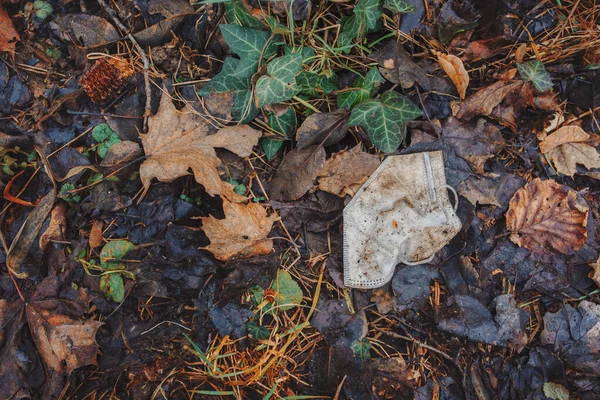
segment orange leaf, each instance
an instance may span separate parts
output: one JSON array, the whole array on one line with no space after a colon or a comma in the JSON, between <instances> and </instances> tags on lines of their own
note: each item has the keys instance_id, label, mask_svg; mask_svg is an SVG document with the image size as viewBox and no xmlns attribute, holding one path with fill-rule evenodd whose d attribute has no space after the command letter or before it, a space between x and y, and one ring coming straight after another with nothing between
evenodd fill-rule
<instances>
[{"instance_id":1,"label":"orange leaf","mask_svg":"<svg viewBox=\"0 0 600 400\"><path fill-rule=\"evenodd\" d=\"M0 52L6 51L13 55L15 51L16 41L20 40L20 36L15 29L13 24L7 12L0 5Z\"/></svg>"},{"instance_id":2,"label":"orange leaf","mask_svg":"<svg viewBox=\"0 0 600 400\"><path fill-rule=\"evenodd\" d=\"M20 199L14 196L10 193L10 190L15 180L22 174L23 174L24 170L23 170L19 172L14 176L12 178L4 188L3 197L10 202L29 207L35 207L35 205L30 202Z\"/></svg>"},{"instance_id":3,"label":"orange leaf","mask_svg":"<svg viewBox=\"0 0 600 400\"><path fill-rule=\"evenodd\" d=\"M469 83L469 76L460 58L453 55L447 55L436 51L436 56L440 65L444 71L450 78L456 87L461 99L465 98L466 93Z\"/></svg>"}]
</instances>

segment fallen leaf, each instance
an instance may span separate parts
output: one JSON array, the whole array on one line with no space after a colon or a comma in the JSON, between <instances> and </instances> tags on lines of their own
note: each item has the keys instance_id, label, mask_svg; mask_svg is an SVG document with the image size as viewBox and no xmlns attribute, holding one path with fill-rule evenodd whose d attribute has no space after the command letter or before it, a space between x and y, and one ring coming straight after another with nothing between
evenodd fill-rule
<instances>
[{"instance_id":1,"label":"fallen leaf","mask_svg":"<svg viewBox=\"0 0 600 400\"><path fill-rule=\"evenodd\" d=\"M40 237L39 242L39 246L43 251L52 240L64 240L64 235L66 232L67 227L66 214L66 206L64 202L61 202L52 209L51 214L50 221L48 227L44 233Z\"/></svg>"},{"instance_id":2,"label":"fallen leaf","mask_svg":"<svg viewBox=\"0 0 600 400\"><path fill-rule=\"evenodd\" d=\"M443 128L443 141L452 146L458 156L465 159L474 172L481 175L485 175L484 166L486 161L493 156L505 146L505 142L498 128L493 124L488 122L482 118L469 122L462 122L453 117L449 117L444 121Z\"/></svg>"},{"instance_id":3,"label":"fallen leaf","mask_svg":"<svg viewBox=\"0 0 600 400\"><path fill-rule=\"evenodd\" d=\"M590 266L593 270L589 273L589 277L596 283L596 285L600 287L600 256L597 261L595 263L591 263Z\"/></svg>"},{"instance_id":4,"label":"fallen leaf","mask_svg":"<svg viewBox=\"0 0 600 400\"><path fill-rule=\"evenodd\" d=\"M122 169L125 169L132 163L143 155L142 149L138 143L130 141L121 141L111 146L100 164L103 172L107 175Z\"/></svg>"},{"instance_id":5,"label":"fallen leaf","mask_svg":"<svg viewBox=\"0 0 600 400\"><path fill-rule=\"evenodd\" d=\"M296 133L297 144L297 148L300 149L313 145L329 146L338 142L347 134L348 130L347 121L350 115L346 110L337 110L330 113L317 113L313 114L307 118L298 129Z\"/></svg>"},{"instance_id":6,"label":"fallen leaf","mask_svg":"<svg viewBox=\"0 0 600 400\"><path fill-rule=\"evenodd\" d=\"M430 80L425 71L418 65L413 62L411 57L401 44L394 39L390 40L381 48L369 55L370 58L378 62L381 75L390 82L400 84L402 88L407 89L412 87L416 81L424 90L429 91L431 86Z\"/></svg>"},{"instance_id":7,"label":"fallen leaf","mask_svg":"<svg viewBox=\"0 0 600 400\"><path fill-rule=\"evenodd\" d=\"M469 76L460 58L450 54L444 54L440 52L435 52L438 62L443 70L450 78L455 85L461 99L465 98L466 93L469 83Z\"/></svg>"},{"instance_id":8,"label":"fallen leaf","mask_svg":"<svg viewBox=\"0 0 600 400\"><path fill-rule=\"evenodd\" d=\"M105 45L120 39L120 35L113 25L105 19L95 15L85 14L68 14L58 15L55 20L68 40L80 41L87 48L91 48Z\"/></svg>"},{"instance_id":9,"label":"fallen leaf","mask_svg":"<svg viewBox=\"0 0 600 400\"><path fill-rule=\"evenodd\" d=\"M313 184L319 173L325 164L325 151L323 147L318 145L314 145L301 149L295 149L286 155L281 163L268 191L269 195L272 200L283 201L297 200L313 187Z\"/></svg>"},{"instance_id":10,"label":"fallen leaf","mask_svg":"<svg viewBox=\"0 0 600 400\"><path fill-rule=\"evenodd\" d=\"M367 153L361 150L361 146L358 145L351 149L339 152L334 154L325 162L325 166L318 175L318 182L317 189L343 197L347 195L353 196L356 192L368 178L381 164L379 156Z\"/></svg>"},{"instance_id":11,"label":"fallen leaf","mask_svg":"<svg viewBox=\"0 0 600 400\"><path fill-rule=\"evenodd\" d=\"M17 31L16 31L8 13L6 12L2 6L0 6L0 52L8 51L12 55L14 55L16 45L16 41L20 40L20 36Z\"/></svg>"},{"instance_id":12,"label":"fallen leaf","mask_svg":"<svg viewBox=\"0 0 600 400\"><path fill-rule=\"evenodd\" d=\"M566 254L579 249L584 245L587 239L587 217L589 209L586 205L582 205L577 202L576 192L571 189L552 180L543 181L538 178L517 191L510 201L509 209L506 215L506 225L511 234L510 238L515 243L537 253L554 252Z\"/></svg>"},{"instance_id":13,"label":"fallen leaf","mask_svg":"<svg viewBox=\"0 0 600 400\"><path fill-rule=\"evenodd\" d=\"M163 95L161 101L158 112L149 118L148 125L148 133L142 135L142 143L147 158L140 167L140 177L145 190L149 189L152 178L156 178L163 182L170 182L180 177L187 175L190 168L197 182L203 185L207 193L212 196L220 195L231 201L244 201L243 197L236 194L233 190L234 186L221 180L218 170L222 163L215 153L215 147L225 148L243 158L249 156L262 134L260 131L253 129L246 125L228 127L218 130L211 125L209 121L195 112L188 104L180 111L176 109L168 95Z\"/></svg>"},{"instance_id":14,"label":"fallen leaf","mask_svg":"<svg viewBox=\"0 0 600 400\"><path fill-rule=\"evenodd\" d=\"M227 261L236 256L243 257L249 257L262 254L267 254L272 250L273 241L267 237L277 216L275 215L268 216L264 207L257 203L239 204L223 200L223 207L225 218L220 220L212 216L202 218L202 228L211 243L205 249L213 253L216 258L222 261Z\"/></svg>"},{"instance_id":15,"label":"fallen leaf","mask_svg":"<svg viewBox=\"0 0 600 400\"><path fill-rule=\"evenodd\" d=\"M90 232L89 243L92 248L94 248L98 247L102 244L103 240L102 230L103 226L103 221L99 220L97 220L93 222L92 228Z\"/></svg>"},{"instance_id":16,"label":"fallen leaf","mask_svg":"<svg viewBox=\"0 0 600 400\"><path fill-rule=\"evenodd\" d=\"M519 81L508 83L500 81L480 90L465 100L461 105L456 117L463 120L470 120L478 116L488 116L495 119L505 126L509 127L516 132L516 122L520 113L524 111L528 106L534 106L534 101L532 87L529 82Z\"/></svg>"},{"instance_id":17,"label":"fallen leaf","mask_svg":"<svg viewBox=\"0 0 600 400\"><path fill-rule=\"evenodd\" d=\"M588 144L592 141L592 137L581 128L577 126L571 125L562 127L550 135L540 143L540 151L546 154L556 170L559 173L572 177L577 173L577 164L582 165L588 169L596 168L600 168L600 154L592 145Z\"/></svg>"}]
</instances>

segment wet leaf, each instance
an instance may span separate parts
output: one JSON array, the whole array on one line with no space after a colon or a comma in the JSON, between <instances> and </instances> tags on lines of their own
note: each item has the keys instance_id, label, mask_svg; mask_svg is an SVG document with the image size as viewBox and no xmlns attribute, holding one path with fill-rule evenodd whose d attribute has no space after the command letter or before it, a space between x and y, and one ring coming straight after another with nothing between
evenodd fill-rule
<instances>
[{"instance_id":1,"label":"wet leaf","mask_svg":"<svg viewBox=\"0 0 600 400\"><path fill-rule=\"evenodd\" d=\"M8 13L6 12L2 6L0 6L0 52L8 52L13 55L14 55L16 44L16 42L20 40L20 34L16 31Z\"/></svg>"},{"instance_id":2,"label":"wet leaf","mask_svg":"<svg viewBox=\"0 0 600 400\"><path fill-rule=\"evenodd\" d=\"M303 296L301 288L287 271L283 270L279 270L276 277L271 286L275 293L273 302L266 305L262 310L266 313L276 313L289 310L301 304Z\"/></svg>"},{"instance_id":3,"label":"wet leaf","mask_svg":"<svg viewBox=\"0 0 600 400\"><path fill-rule=\"evenodd\" d=\"M322 146L314 145L300 149L295 149L287 154L280 165L272 181L268 191L269 197L273 200L283 201L296 200L300 198L309 190L313 187L313 184L325 163L325 151Z\"/></svg>"},{"instance_id":4,"label":"wet leaf","mask_svg":"<svg viewBox=\"0 0 600 400\"><path fill-rule=\"evenodd\" d=\"M100 282L100 289L110 298L117 303L123 302L125 296L124 287L124 283L122 277L117 273L110 273L101 277Z\"/></svg>"},{"instance_id":5,"label":"wet leaf","mask_svg":"<svg viewBox=\"0 0 600 400\"><path fill-rule=\"evenodd\" d=\"M540 143L540 151L546 154L557 172L572 177L577 173L577 164L582 165L588 169L596 168L600 168L600 153L590 144L595 144L591 136L577 126L572 125L562 127L550 135Z\"/></svg>"},{"instance_id":6,"label":"wet leaf","mask_svg":"<svg viewBox=\"0 0 600 400\"><path fill-rule=\"evenodd\" d=\"M268 76L261 76L256 83L255 92L258 107L290 100L295 95L299 92L294 79L302 67L302 55L299 53L292 54L276 58L268 64L267 68Z\"/></svg>"},{"instance_id":7,"label":"wet leaf","mask_svg":"<svg viewBox=\"0 0 600 400\"><path fill-rule=\"evenodd\" d=\"M348 124L350 126L360 126L368 132L370 138L377 147L384 152L391 152L396 150L404 138L406 130L406 123L421 116L422 111L407 98L392 91L388 91L381 96L381 99L371 99L365 101L353 108Z\"/></svg>"},{"instance_id":8,"label":"wet leaf","mask_svg":"<svg viewBox=\"0 0 600 400\"><path fill-rule=\"evenodd\" d=\"M436 52L435 54L440 65L444 71L450 78L454 84L458 92L461 99L465 98L466 93L469 83L469 76L460 58L450 54L444 54L440 52Z\"/></svg>"},{"instance_id":9,"label":"wet leaf","mask_svg":"<svg viewBox=\"0 0 600 400\"><path fill-rule=\"evenodd\" d=\"M140 177L145 189L148 190L152 178L156 178L160 181L169 182L188 174L188 169L192 169L196 181L204 186L206 192L213 196L220 195L230 200L239 201L244 199L234 193L232 185L220 180L218 168L222 164L215 151L216 147L224 148L233 152L242 157L250 156L253 147L257 144L262 133L247 126L239 126L227 127L217 131L206 119L200 116L187 104L181 111L177 110L168 96L163 94L158 112L149 118L148 127L148 133L142 135L142 142L147 158L140 167Z\"/></svg>"},{"instance_id":10,"label":"wet leaf","mask_svg":"<svg viewBox=\"0 0 600 400\"><path fill-rule=\"evenodd\" d=\"M545 382L543 386L543 391L545 396L553 400L570 400L570 394L568 390L562 385L558 383L550 382Z\"/></svg>"},{"instance_id":11,"label":"wet leaf","mask_svg":"<svg viewBox=\"0 0 600 400\"><path fill-rule=\"evenodd\" d=\"M122 268L122 264L118 261L111 261L114 260L119 260L124 258L127 253L131 250L135 248L134 244L126 240L112 240L105 245L102 249L100 253L100 259L101 265L105 268L110 270Z\"/></svg>"},{"instance_id":12,"label":"wet leaf","mask_svg":"<svg viewBox=\"0 0 600 400\"><path fill-rule=\"evenodd\" d=\"M249 318L253 317L254 313L250 310L238 304L232 303L228 303L224 305L216 305L210 308L209 313L214 325L222 336L230 335L237 339L244 337L247 333L246 324Z\"/></svg>"},{"instance_id":13,"label":"wet leaf","mask_svg":"<svg viewBox=\"0 0 600 400\"><path fill-rule=\"evenodd\" d=\"M524 63L517 63L517 68L521 77L525 80L532 82L536 89L540 91L545 91L551 89L553 86L552 81L550 76L546 70L543 63L538 60L535 60Z\"/></svg>"},{"instance_id":14,"label":"wet leaf","mask_svg":"<svg viewBox=\"0 0 600 400\"><path fill-rule=\"evenodd\" d=\"M244 258L262 254L267 254L272 250L273 241L267 237L277 216L275 215L268 216L264 207L258 203L238 204L223 200L224 219L218 219L212 216L202 218L202 228L211 243L205 249L214 254L215 258L224 261L237 257Z\"/></svg>"},{"instance_id":15,"label":"wet leaf","mask_svg":"<svg viewBox=\"0 0 600 400\"><path fill-rule=\"evenodd\" d=\"M63 28L64 32L71 32L73 40L80 41L87 48L102 46L111 43L120 39L120 36L116 29L105 19L94 15L84 14L68 14L57 16L56 20Z\"/></svg>"},{"instance_id":16,"label":"wet leaf","mask_svg":"<svg viewBox=\"0 0 600 400\"><path fill-rule=\"evenodd\" d=\"M587 239L587 217L589 208L585 205L578 203L576 193L571 189L552 180L542 181L538 178L517 191L510 201L510 206L506 216L506 225L511 234L510 238L515 243L537 253L553 252L566 254L577 250L583 246Z\"/></svg>"},{"instance_id":17,"label":"wet leaf","mask_svg":"<svg viewBox=\"0 0 600 400\"><path fill-rule=\"evenodd\" d=\"M257 340L265 340L269 338L270 337L270 333L268 329L267 328L263 326L258 326L255 322L251 321L246 324L248 334Z\"/></svg>"},{"instance_id":18,"label":"wet leaf","mask_svg":"<svg viewBox=\"0 0 600 400\"><path fill-rule=\"evenodd\" d=\"M117 133L112 130L107 123L103 123L96 126L92 131L92 136L97 143L97 152L99 157L103 159L106 155L109 149L115 144L121 142L121 141Z\"/></svg>"},{"instance_id":19,"label":"wet leaf","mask_svg":"<svg viewBox=\"0 0 600 400\"><path fill-rule=\"evenodd\" d=\"M353 342L350 346L356 357L361 361L366 361L370 359L370 352L372 345L367 337L362 339L363 340Z\"/></svg>"},{"instance_id":20,"label":"wet leaf","mask_svg":"<svg viewBox=\"0 0 600 400\"><path fill-rule=\"evenodd\" d=\"M415 64L411 57L401 44L394 39L388 41L385 45L368 56L378 62L380 72L384 78L391 82L399 84L404 89L411 88L416 81L423 89L429 91L431 87L429 78L426 73L419 65Z\"/></svg>"},{"instance_id":21,"label":"wet leaf","mask_svg":"<svg viewBox=\"0 0 600 400\"><path fill-rule=\"evenodd\" d=\"M367 153L361 150L361 146L357 145L352 149L333 154L330 159L326 161L323 169L319 172L317 189L343 197L347 195L353 196L362 185L381 163L379 156Z\"/></svg>"}]
</instances>

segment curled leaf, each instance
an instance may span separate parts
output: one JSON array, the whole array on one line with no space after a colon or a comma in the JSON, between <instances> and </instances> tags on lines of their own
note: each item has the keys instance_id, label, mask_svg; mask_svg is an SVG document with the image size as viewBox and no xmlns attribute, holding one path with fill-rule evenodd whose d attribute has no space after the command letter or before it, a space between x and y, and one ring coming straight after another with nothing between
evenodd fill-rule
<instances>
[{"instance_id":1,"label":"curled leaf","mask_svg":"<svg viewBox=\"0 0 600 400\"><path fill-rule=\"evenodd\" d=\"M440 65L446 74L447 74L454 84L458 92L461 99L465 98L466 93L469 83L469 76L460 58L450 54L444 54L440 52L436 52L435 54Z\"/></svg>"}]
</instances>

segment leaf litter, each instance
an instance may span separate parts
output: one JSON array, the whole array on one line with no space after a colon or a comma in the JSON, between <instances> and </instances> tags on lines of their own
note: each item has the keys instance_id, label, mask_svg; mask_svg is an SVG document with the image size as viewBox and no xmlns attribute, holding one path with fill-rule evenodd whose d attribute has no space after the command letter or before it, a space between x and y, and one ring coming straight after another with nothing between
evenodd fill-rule
<instances>
[{"instance_id":1,"label":"leaf litter","mask_svg":"<svg viewBox=\"0 0 600 400\"><path fill-rule=\"evenodd\" d=\"M600 10L593 2L521 2L358 0L347 2L278 2L229 0L217 2L155 1L122 4L99 2L3 2L0 8L0 186L4 194L0 217L0 398L227 398L250 399L307 398L507 398L595 399L600 396L598 369L599 171L597 47L600 37L593 24ZM392 282L376 289L350 289L343 284L343 209L387 156L441 151L447 183L458 192L456 236L424 265L392 265Z\"/></svg>"}]
</instances>

